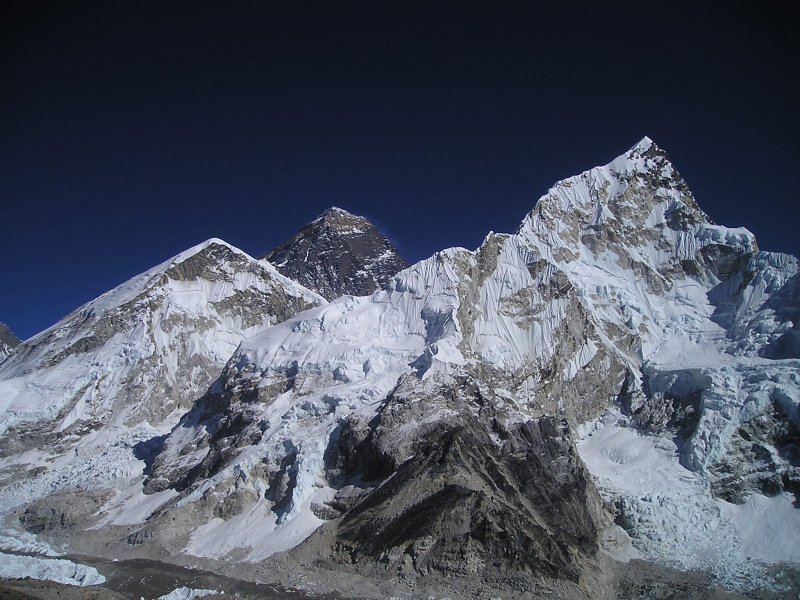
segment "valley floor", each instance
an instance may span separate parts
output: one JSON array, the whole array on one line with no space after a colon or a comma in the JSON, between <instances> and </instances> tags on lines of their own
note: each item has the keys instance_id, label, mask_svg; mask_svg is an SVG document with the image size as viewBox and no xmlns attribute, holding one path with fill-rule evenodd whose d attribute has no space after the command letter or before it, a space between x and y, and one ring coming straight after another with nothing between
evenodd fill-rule
<instances>
[{"instance_id":1,"label":"valley floor","mask_svg":"<svg viewBox=\"0 0 800 600\"><path fill-rule=\"evenodd\" d=\"M270 565L269 570L279 582L291 578L303 589L290 589L277 584L260 583L157 561L141 559L114 561L84 557L71 557L94 567L107 578L102 585L81 587L30 579L0 579L0 600L49 600L55 598L66 600L154 600L167 594L170 600L191 600L190 590L215 590L221 593L201 596L210 600L237 598L242 600L345 600L360 598L395 600L471 600L478 598L512 600L539 598L558 598L564 600L586 600L590 598L697 600L774 600L797 597L800 590L800 571L791 569L782 570L778 577L784 587L783 591L757 590L744 594L737 594L714 585L706 574L681 572L641 560L633 560L627 563L609 562L606 576L609 586L596 596L588 595L569 583L532 581L529 591L496 588L492 589L477 582L461 581L434 576L401 585L389 585L385 582L370 581L356 574L320 568L305 569L305 575L298 575L299 569L290 575L286 565Z\"/></svg>"}]
</instances>

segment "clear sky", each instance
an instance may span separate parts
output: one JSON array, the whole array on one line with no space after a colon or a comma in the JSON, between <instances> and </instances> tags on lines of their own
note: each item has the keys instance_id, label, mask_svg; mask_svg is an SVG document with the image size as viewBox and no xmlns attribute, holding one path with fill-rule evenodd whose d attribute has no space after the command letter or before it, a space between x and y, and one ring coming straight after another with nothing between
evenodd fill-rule
<instances>
[{"instance_id":1,"label":"clear sky","mask_svg":"<svg viewBox=\"0 0 800 600\"><path fill-rule=\"evenodd\" d=\"M763 249L800 254L798 62L800 38L791 2L718 3L434 2L49 2L5 0L0 12L0 320L25 339L122 281L209 237L220 237L254 255L269 250L332 204L369 217L412 263L448 246L477 247L489 230L512 231L555 181L612 160L647 134L666 150L706 212L719 224L749 227Z\"/></svg>"}]
</instances>

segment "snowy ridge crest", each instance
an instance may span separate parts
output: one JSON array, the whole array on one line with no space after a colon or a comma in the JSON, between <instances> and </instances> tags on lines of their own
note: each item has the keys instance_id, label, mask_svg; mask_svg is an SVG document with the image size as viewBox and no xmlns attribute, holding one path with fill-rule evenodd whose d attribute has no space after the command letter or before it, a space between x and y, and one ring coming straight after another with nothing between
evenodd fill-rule
<instances>
[{"instance_id":1,"label":"snowy ridge crest","mask_svg":"<svg viewBox=\"0 0 800 600\"><path fill-rule=\"evenodd\" d=\"M138 442L143 431L171 426L212 383L242 339L300 311L325 302L320 296L283 277L271 265L256 260L222 241L213 238L178 255L81 307L52 327L20 345L18 351L0 366L0 442L6 454L37 448L47 449L27 457L36 465L50 453L59 454L66 448L91 442L116 446L115 434ZM129 448L126 466L106 472L104 476L142 471ZM84 454L75 450L75 462L83 464Z\"/></svg>"}]
</instances>

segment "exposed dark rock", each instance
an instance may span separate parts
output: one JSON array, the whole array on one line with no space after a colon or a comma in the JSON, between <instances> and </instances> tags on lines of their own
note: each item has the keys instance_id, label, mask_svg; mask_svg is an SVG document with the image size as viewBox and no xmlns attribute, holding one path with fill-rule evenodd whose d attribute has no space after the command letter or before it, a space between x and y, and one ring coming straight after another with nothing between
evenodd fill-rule
<instances>
[{"instance_id":1,"label":"exposed dark rock","mask_svg":"<svg viewBox=\"0 0 800 600\"><path fill-rule=\"evenodd\" d=\"M54 534L69 535L78 525L84 525L99 508L107 501L114 496L114 490L91 490L89 491L78 491L54 494L33 502L20 517L20 522L27 531L35 534L46 532Z\"/></svg>"},{"instance_id":2,"label":"exposed dark rock","mask_svg":"<svg viewBox=\"0 0 800 600\"><path fill-rule=\"evenodd\" d=\"M579 581L582 564L595 554L602 511L600 498L573 445L566 422L550 417L504 427L492 414L489 399L481 398L476 386L453 387L450 402L463 408L459 415L419 429L412 439L398 440L399 425L406 420L417 420L421 402L409 402L407 397L390 397L373 422L347 421L329 451L329 475L335 483L360 482L375 489L351 503L352 487L344 486L331 506L347 511L337 531L333 560L350 564L386 563L401 570L412 569L420 576L435 572L444 575L501 577L512 572ZM475 417L465 406L480 401L488 407Z\"/></svg>"},{"instance_id":3,"label":"exposed dark rock","mask_svg":"<svg viewBox=\"0 0 800 600\"><path fill-rule=\"evenodd\" d=\"M0 342L6 345L11 348L14 348L21 343L21 340L14 335L4 323L0 323Z\"/></svg>"},{"instance_id":4,"label":"exposed dark rock","mask_svg":"<svg viewBox=\"0 0 800 600\"><path fill-rule=\"evenodd\" d=\"M4 323L0 323L0 361L10 354L12 350L18 346L21 342L8 328Z\"/></svg>"},{"instance_id":5,"label":"exposed dark rock","mask_svg":"<svg viewBox=\"0 0 800 600\"><path fill-rule=\"evenodd\" d=\"M800 493L800 429L787 415L779 402L773 401L763 413L741 425L729 443L729 450L724 459L709 469L715 479L711 486L711 491L715 496L736 504L744 503L749 495L754 492L773 497L785 491Z\"/></svg>"},{"instance_id":6,"label":"exposed dark rock","mask_svg":"<svg viewBox=\"0 0 800 600\"><path fill-rule=\"evenodd\" d=\"M369 221L338 208L333 207L274 249L258 257L273 263L280 272L330 300L343 295L368 295L385 284L393 275L409 266L390 241L383 236Z\"/></svg>"},{"instance_id":7,"label":"exposed dark rock","mask_svg":"<svg viewBox=\"0 0 800 600\"><path fill-rule=\"evenodd\" d=\"M679 442L689 439L696 430L702 412L701 407L703 391L712 386L710 377L699 369L688 369L669 371L659 371L649 366L645 370L641 386L631 370L626 373L618 399L620 406L625 414L631 417L637 428L646 433L655 434L671 431Z\"/></svg>"}]
</instances>

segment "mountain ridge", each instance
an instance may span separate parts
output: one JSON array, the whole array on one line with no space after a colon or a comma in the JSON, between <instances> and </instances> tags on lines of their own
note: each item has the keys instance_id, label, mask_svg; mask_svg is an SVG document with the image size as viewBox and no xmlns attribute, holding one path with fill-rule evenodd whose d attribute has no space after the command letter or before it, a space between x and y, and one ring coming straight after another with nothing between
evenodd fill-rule
<instances>
[{"instance_id":1,"label":"mountain ridge","mask_svg":"<svg viewBox=\"0 0 800 600\"><path fill-rule=\"evenodd\" d=\"M216 378L224 363L244 336L325 300L282 276L275 269L214 237L133 278L79 308L48 329L20 344L15 352L0 365L0 452L6 456L36 449L32 461L46 465L51 456L74 450L73 459L60 461L65 469L80 468L93 445L110 446L121 453L121 472L136 471L135 456L125 460L126 444L135 444L158 431L166 430Z\"/></svg>"},{"instance_id":2,"label":"mountain ridge","mask_svg":"<svg viewBox=\"0 0 800 600\"><path fill-rule=\"evenodd\" d=\"M618 399L628 413L614 418L653 434L676 430L681 464L700 482L714 477L709 469L723 455L736 421L720 428L719 411L739 411L738 399L727 395L724 376L701 368L685 372L660 366L675 360L676 351L698 359L705 351L726 361L727 334L709 319L716 309L706 297L716 289L718 303L733 303L753 257L763 257L747 229L713 226L661 150L645 139L618 160L556 184L537 204L515 235L490 234L478 250L446 249L400 273L382 290L365 299L341 299L245 340L224 371L220 385L198 404L195 431L200 432L219 415L225 425L207 438L192 438L204 470L172 466L170 456L183 455L180 440L169 441L151 476L162 485L213 490L237 469L251 469L256 456L269 465L264 475L269 494L255 506L276 506L275 537L284 523L315 513L311 506L342 506L344 519L381 489L380 484L354 505L348 485L317 479L313 466L352 452L341 440L352 438L362 454L360 481L398 477L398 469L425 447L427 422L460 429L458 394L448 390L454 380L468 381L480 391L464 406L494 413L493 422L505 436L517 420L563 417L572 431L608 412L610 400ZM188 551L214 555L210 541L233 531L236 515L227 523L212 523L195 533ZM621 520L645 518L645 502L625 496ZM253 560L262 560L271 535L267 529L257 542L241 540ZM369 562L387 552L400 560L410 550L360 549L349 550ZM372 422L385 411L391 411L394 426L407 431L408 441ZM482 552L444 535L431 550L452 544L481 562ZM664 560L680 560L679 548L656 544L650 552ZM763 395L783 393L798 398L791 378ZM433 405L410 411L398 399L402 394ZM592 554L576 546L573 565L590 563ZM687 568L730 568L714 562L686 564ZM236 543L229 535L217 552L230 552ZM792 373L793 364L758 365ZM291 458L294 476L279 466ZM794 467L786 466L787 481L792 488ZM753 367L741 365L741 377L748 378ZM747 571L746 563L731 557L737 568ZM337 511L317 508L320 515L337 515ZM252 446L237 446L242 439L255 440ZM705 393L710 401L705 408L698 402ZM346 423L337 435L336 423L344 417ZM597 528L604 518L601 510L594 518ZM250 410L253 405L266 407L266 413ZM651 530L639 527L644 540ZM202 456L224 458L211 463ZM285 409L292 418L277 418ZM714 507L711 497L703 510Z\"/></svg>"}]
</instances>

